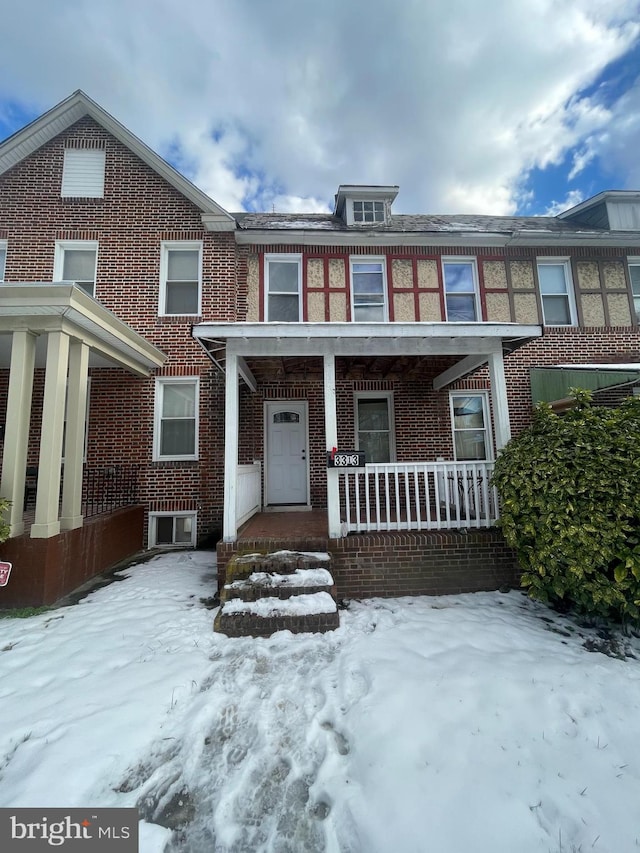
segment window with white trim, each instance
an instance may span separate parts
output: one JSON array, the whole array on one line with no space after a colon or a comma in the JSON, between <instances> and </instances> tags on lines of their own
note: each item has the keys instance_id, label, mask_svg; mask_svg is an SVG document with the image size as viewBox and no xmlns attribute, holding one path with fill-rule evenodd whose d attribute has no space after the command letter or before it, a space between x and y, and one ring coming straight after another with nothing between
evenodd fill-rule
<instances>
[{"instance_id":1,"label":"window with white trim","mask_svg":"<svg viewBox=\"0 0 640 853\"><path fill-rule=\"evenodd\" d=\"M192 377L162 377L156 379L155 420L154 427L154 452L153 457L155 461L170 460L194 460L198 458L198 422L199 400L199 379Z\"/></svg>"},{"instance_id":2,"label":"window with white trim","mask_svg":"<svg viewBox=\"0 0 640 853\"><path fill-rule=\"evenodd\" d=\"M352 317L355 322L385 322L388 318L387 300L386 271L384 259L356 257L350 259L352 307Z\"/></svg>"},{"instance_id":3,"label":"window with white trim","mask_svg":"<svg viewBox=\"0 0 640 853\"><path fill-rule=\"evenodd\" d=\"M64 152L64 159L61 192L61 197L96 198L104 198L105 158L105 149L66 148Z\"/></svg>"},{"instance_id":4,"label":"window with white trim","mask_svg":"<svg viewBox=\"0 0 640 853\"><path fill-rule=\"evenodd\" d=\"M375 201L353 200L353 219L354 223L385 223L385 210L383 201Z\"/></svg>"},{"instance_id":5,"label":"window with white trim","mask_svg":"<svg viewBox=\"0 0 640 853\"><path fill-rule=\"evenodd\" d=\"M490 422L487 394L483 393L457 392L450 395L451 420L453 437L454 457L456 461L480 461L492 459L492 444L489 426Z\"/></svg>"},{"instance_id":6,"label":"window with white trim","mask_svg":"<svg viewBox=\"0 0 640 853\"><path fill-rule=\"evenodd\" d=\"M73 282L91 296L95 296L98 247L97 241L57 241L55 249L54 272L54 281L66 281Z\"/></svg>"},{"instance_id":7,"label":"window with white trim","mask_svg":"<svg viewBox=\"0 0 640 853\"><path fill-rule=\"evenodd\" d=\"M446 318L448 322L477 322L480 318L478 295L478 281L477 268L475 259L455 258L447 259L443 258L442 265L445 296Z\"/></svg>"},{"instance_id":8,"label":"window with white trim","mask_svg":"<svg viewBox=\"0 0 640 853\"><path fill-rule=\"evenodd\" d=\"M299 322L302 318L302 302L301 298L302 272L302 261L299 255L276 254L278 255L265 255L265 317L268 322Z\"/></svg>"},{"instance_id":9,"label":"window with white trim","mask_svg":"<svg viewBox=\"0 0 640 853\"><path fill-rule=\"evenodd\" d=\"M0 282L5 281L5 271L6 261L7 245L6 241L0 241Z\"/></svg>"},{"instance_id":10,"label":"window with white trim","mask_svg":"<svg viewBox=\"0 0 640 853\"><path fill-rule=\"evenodd\" d=\"M177 512L149 512L149 547L161 546L166 547L196 547L197 516L196 512L181 511Z\"/></svg>"},{"instance_id":11,"label":"window with white trim","mask_svg":"<svg viewBox=\"0 0 640 853\"><path fill-rule=\"evenodd\" d=\"M537 269L544 325L551 326L576 325L576 311L569 259L550 258L552 259L537 259Z\"/></svg>"},{"instance_id":12,"label":"window with white trim","mask_svg":"<svg viewBox=\"0 0 640 853\"><path fill-rule=\"evenodd\" d=\"M629 258L629 272L632 291L635 316L636 322L640 324L640 258Z\"/></svg>"},{"instance_id":13,"label":"window with white trim","mask_svg":"<svg viewBox=\"0 0 640 853\"><path fill-rule=\"evenodd\" d=\"M362 392L354 395L355 411L356 449L365 452L365 463L387 463L395 460L395 445L393 407L393 397L391 393L369 392Z\"/></svg>"},{"instance_id":14,"label":"window with white trim","mask_svg":"<svg viewBox=\"0 0 640 853\"><path fill-rule=\"evenodd\" d=\"M197 241L168 241L162 243L161 252L160 279L159 316L198 316L201 311L202 251L202 243Z\"/></svg>"}]
</instances>

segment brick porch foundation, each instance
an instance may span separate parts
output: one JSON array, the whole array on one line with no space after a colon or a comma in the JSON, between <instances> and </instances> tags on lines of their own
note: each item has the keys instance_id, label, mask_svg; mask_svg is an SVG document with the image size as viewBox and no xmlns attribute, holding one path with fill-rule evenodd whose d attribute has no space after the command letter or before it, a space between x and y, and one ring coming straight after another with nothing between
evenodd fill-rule
<instances>
[{"instance_id":1,"label":"brick porch foundation","mask_svg":"<svg viewBox=\"0 0 640 853\"><path fill-rule=\"evenodd\" d=\"M342 539L313 538L292 540L268 538L241 539L236 543L217 543L219 588L224 584L225 568L229 559L236 553L265 552L282 549L328 551L332 558L332 570L339 598L393 597L407 595L435 595L490 590L519 585L520 573L513 551L507 546L498 529L483 530L412 533L387 533L349 536Z\"/></svg>"}]
</instances>

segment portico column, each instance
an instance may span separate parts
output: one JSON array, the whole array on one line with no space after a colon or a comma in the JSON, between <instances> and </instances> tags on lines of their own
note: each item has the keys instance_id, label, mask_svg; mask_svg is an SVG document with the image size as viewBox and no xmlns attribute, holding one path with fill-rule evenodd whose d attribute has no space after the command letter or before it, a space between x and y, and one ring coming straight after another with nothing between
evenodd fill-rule
<instances>
[{"instance_id":1,"label":"portico column","mask_svg":"<svg viewBox=\"0 0 640 853\"><path fill-rule=\"evenodd\" d=\"M238 356L234 353L230 353L227 348L225 372L225 444L224 467L224 503L223 542L235 542L237 538L236 489L238 464L239 396Z\"/></svg>"},{"instance_id":2,"label":"portico column","mask_svg":"<svg viewBox=\"0 0 640 853\"><path fill-rule=\"evenodd\" d=\"M5 518L11 529L11 537L19 536L24 532L23 511L25 479L32 398L36 335L26 330L12 332L12 342L3 457L2 474L0 482L0 495L12 502Z\"/></svg>"},{"instance_id":3,"label":"portico column","mask_svg":"<svg viewBox=\"0 0 640 853\"><path fill-rule=\"evenodd\" d=\"M337 446L337 411L336 388L335 356L331 354L323 356L324 366L324 401L325 423L325 438L328 451ZM339 472L335 469L327 468L327 497L328 519L328 532L330 538L341 538L339 491Z\"/></svg>"},{"instance_id":4,"label":"portico column","mask_svg":"<svg viewBox=\"0 0 640 853\"><path fill-rule=\"evenodd\" d=\"M511 436L508 402L502 348L500 350L490 354L488 358L488 365L490 378L491 396L495 428L495 443L498 451L504 448Z\"/></svg>"},{"instance_id":5,"label":"portico column","mask_svg":"<svg viewBox=\"0 0 640 853\"><path fill-rule=\"evenodd\" d=\"M35 521L31 528L31 538L48 538L61 532L58 514L60 490L60 479L62 463L63 436L69 345L69 336L62 331L48 332L45 383L44 390Z\"/></svg>"},{"instance_id":6,"label":"portico column","mask_svg":"<svg viewBox=\"0 0 640 853\"><path fill-rule=\"evenodd\" d=\"M67 391L67 410L62 505L62 514L60 520L60 529L73 529L82 526L82 497L83 463L86 428L86 411L89 347L81 341L74 341L70 344L69 357L69 371Z\"/></svg>"}]
</instances>

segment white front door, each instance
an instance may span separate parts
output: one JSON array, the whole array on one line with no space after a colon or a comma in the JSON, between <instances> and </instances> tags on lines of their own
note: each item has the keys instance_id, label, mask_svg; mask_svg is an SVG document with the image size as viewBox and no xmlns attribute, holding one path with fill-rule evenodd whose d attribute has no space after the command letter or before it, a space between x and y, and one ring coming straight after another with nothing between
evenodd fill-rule
<instances>
[{"instance_id":1,"label":"white front door","mask_svg":"<svg viewBox=\"0 0 640 853\"><path fill-rule=\"evenodd\" d=\"M307 405L303 402L280 401L266 403L266 505L280 505L307 504L308 500Z\"/></svg>"}]
</instances>

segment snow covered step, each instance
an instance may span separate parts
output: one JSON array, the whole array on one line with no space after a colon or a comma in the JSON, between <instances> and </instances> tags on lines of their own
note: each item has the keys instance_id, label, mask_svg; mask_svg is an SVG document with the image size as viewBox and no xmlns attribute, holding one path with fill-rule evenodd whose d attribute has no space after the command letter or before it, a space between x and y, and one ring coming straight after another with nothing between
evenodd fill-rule
<instances>
[{"instance_id":1,"label":"snow covered step","mask_svg":"<svg viewBox=\"0 0 640 853\"><path fill-rule=\"evenodd\" d=\"M335 589L333 577L327 569L319 568L312 569L295 569L292 573L283 574L276 572L253 572L248 578L234 581L225 585L221 594L222 601L229 601L233 599L242 599L246 601L253 601L264 597L271 596L281 599L285 599L298 595L322 592L327 592L335 597Z\"/></svg>"},{"instance_id":2,"label":"snow covered step","mask_svg":"<svg viewBox=\"0 0 640 853\"><path fill-rule=\"evenodd\" d=\"M269 636L277 631L288 630L293 633L314 632L324 632L339 627L339 618L336 601L332 595L325 591L295 595L285 599L270 597L264 597L251 601L245 601L236 598L223 602L215 620L214 629L230 637L251 636Z\"/></svg>"},{"instance_id":3,"label":"snow covered step","mask_svg":"<svg viewBox=\"0 0 640 853\"><path fill-rule=\"evenodd\" d=\"M284 550L280 550L266 554L256 553L235 556L228 564L226 568L226 582L230 583L248 578L252 574L262 572L285 574L290 574L299 569L329 569L331 561L330 553L322 552L307 552Z\"/></svg>"},{"instance_id":4,"label":"snow covered step","mask_svg":"<svg viewBox=\"0 0 640 853\"><path fill-rule=\"evenodd\" d=\"M277 631L288 630L294 633L309 632L322 632L335 629L339 626L335 584L329 569L331 558L328 553L281 550L267 554L254 554L238 556L227 566L226 583L221 592L221 606L214 623L214 629L231 637L250 636L269 636Z\"/></svg>"}]
</instances>

